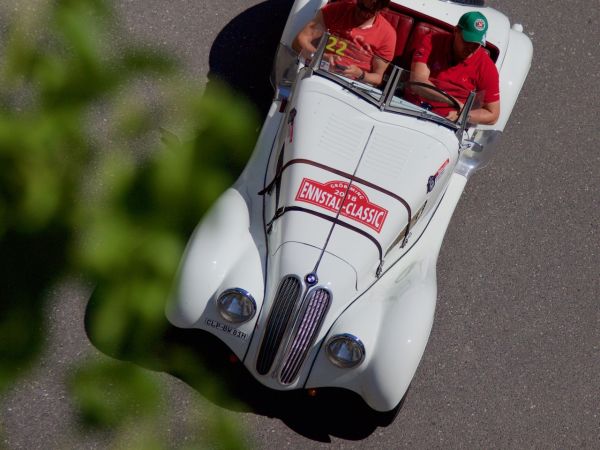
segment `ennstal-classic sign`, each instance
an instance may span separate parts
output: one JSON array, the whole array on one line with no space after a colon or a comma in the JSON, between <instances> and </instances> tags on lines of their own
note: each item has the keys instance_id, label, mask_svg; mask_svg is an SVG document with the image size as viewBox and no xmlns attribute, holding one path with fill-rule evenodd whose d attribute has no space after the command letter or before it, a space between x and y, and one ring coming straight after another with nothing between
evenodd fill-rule
<instances>
[{"instance_id":1,"label":"ennstal-classic sign","mask_svg":"<svg viewBox=\"0 0 600 450\"><path fill-rule=\"evenodd\" d=\"M370 202L366 193L356 186L345 181L331 181L323 183L313 180L307 178L303 178L295 198L296 201L304 202L312 204L336 213L339 211L341 215L365 225L380 233L388 213L388 211L380 206Z\"/></svg>"}]
</instances>

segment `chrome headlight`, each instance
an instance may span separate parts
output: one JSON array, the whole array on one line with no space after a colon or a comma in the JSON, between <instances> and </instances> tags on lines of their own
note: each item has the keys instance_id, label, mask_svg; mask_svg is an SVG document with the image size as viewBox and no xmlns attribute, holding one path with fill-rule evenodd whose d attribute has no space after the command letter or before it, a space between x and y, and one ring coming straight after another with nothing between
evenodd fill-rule
<instances>
[{"instance_id":1,"label":"chrome headlight","mask_svg":"<svg viewBox=\"0 0 600 450\"><path fill-rule=\"evenodd\" d=\"M348 334L343 334L332 337L328 342L326 346L327 355L331 362L337 366L343 368L351 368L360 365L364 359L365 355L365 351L364 346L358 337Z\"/></svg>"},{"instance_id":2,"label":"chrome headlight","mask_svg":"<svg viewBox=\"0 0 600 450\"><path fill-rule=\"evenodd\" d=\"M217 301L217 309L222 317L229 322L236 323L241 323L252 319L256 311L256 304L252 296L245 290L237 288L225 290L218 298Z\"/></svg>"}]
</instances>

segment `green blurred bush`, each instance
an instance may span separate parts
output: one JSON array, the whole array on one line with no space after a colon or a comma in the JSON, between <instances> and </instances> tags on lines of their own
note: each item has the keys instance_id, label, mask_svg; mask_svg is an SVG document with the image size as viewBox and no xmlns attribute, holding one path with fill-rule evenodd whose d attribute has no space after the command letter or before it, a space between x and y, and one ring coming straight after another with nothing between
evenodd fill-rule
<instances>
[{"instance_id":1,"label":"green blurred bush","mask_svg":"<svg viewBox=\"0 0 600 450\"><path fill-rule=\"evenodd\" d=\"M2 307L0 322L0 391L6 389L32 364L42 345L45 327L43 313L48 290L67 275L82 276L95 284L93 316L87 326L92 342L108 354L133 361L152 360L152 348L162 338L165 326L164 305L186 241L201 216L240 172L256 139L257 115L250 106L225 89L216 87L204 96L199 86L181 84L176 62L155 51L132 43L123 33L109 4L102 0L55 0L38 2L36 15L10 15L5 25L0 76L0 300ZM128 405L137 405L152 417L157 415L158 384L143 368L110 360L78 367L70 381L83 420L95 427L115 427L137 416ZM227 423L218 422L211 428L225 436L225 448L242 445Z\"/></svg>"}]
</instances>

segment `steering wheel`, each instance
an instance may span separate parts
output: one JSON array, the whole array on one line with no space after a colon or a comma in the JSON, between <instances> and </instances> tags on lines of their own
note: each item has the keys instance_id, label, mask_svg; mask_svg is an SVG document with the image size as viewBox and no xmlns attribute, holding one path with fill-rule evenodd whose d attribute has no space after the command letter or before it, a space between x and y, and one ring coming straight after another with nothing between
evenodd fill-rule
<instances>
[{"instance_id":1,"label":"steering wheel","mask_svg":"<svg viewBox=\"0 0 600 450\"><path fill-rule=\"evenodd\" d=\"M402 83L404 83L404 87L411 85L425 88L430 89L440 94L445 97L448 101L449 105L458 111L460 111L461 107L457 100L445 91L437 87L437 86L422 82L416 81L406 81Z\"/></svg>"}]
</instances>

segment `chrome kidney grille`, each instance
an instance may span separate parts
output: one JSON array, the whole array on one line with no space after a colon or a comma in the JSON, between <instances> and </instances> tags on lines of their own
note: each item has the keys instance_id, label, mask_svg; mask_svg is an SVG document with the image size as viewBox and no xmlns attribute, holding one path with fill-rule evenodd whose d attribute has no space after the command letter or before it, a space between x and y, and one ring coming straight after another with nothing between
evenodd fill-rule
<instances>
[{"instance_id":1,"label":"chrome kidney grille","mask_svg":"<svg viewBox=\"0 0 600 450\"><path fill-rule=\"evenodd\" d=\"M331 298L331 293L327 290L320 287L309 292L305 300L294 329L292 333L292 337L284 355L280 373L279 379L282 384L291 384L296 378L309 350L317 335L330 304Z\"/></svg>"},{"instance_id":2,"label":"chrome kidney grille","mask_svg":"<svg viewBox=\"0 0 600 450\"><path fill-rule=\"evenodd\" d=\"M293 313L296 304L300 298L302 291L302 286L298 277L292 276L288 276L283 278L278 288L270 314L265 329L257 360L256 369L259 374L264 375L270 371Z\"/></svg>"},{"instance_id":3,"label":"chrome kidney grille","mask_svg":"<svg viewBox=\"0 0 600 450\"><path fill-rule=\"evenodd\" d=\"M265 328L256 363L256 370L261 375L265 375L272 371L282 385L287 385L293 383L297 376L308 353L316 338L331 303L331 292L324 288L313 288L303 297L303 284L297 276L290 275L283 278L279 284Z\"/></svg>"}]
</instances>

